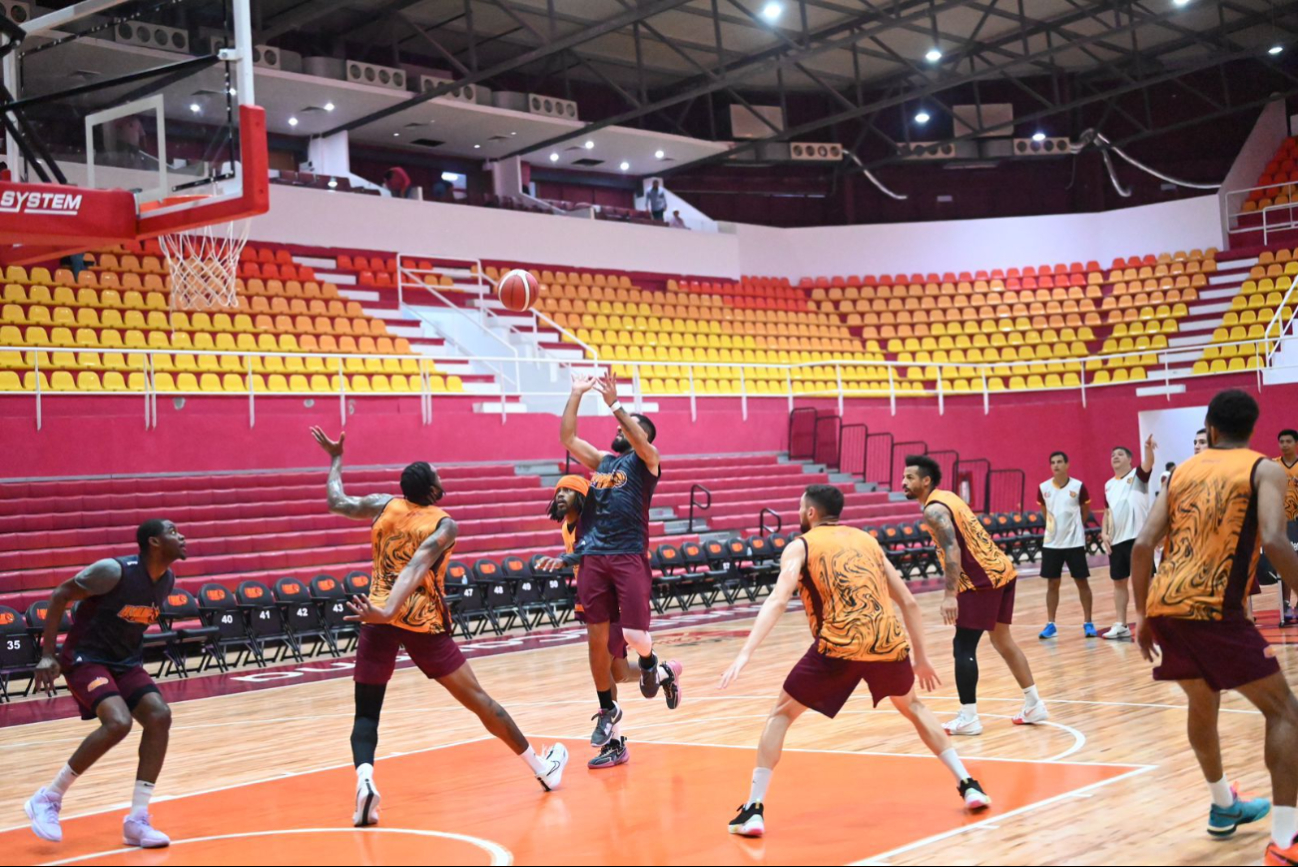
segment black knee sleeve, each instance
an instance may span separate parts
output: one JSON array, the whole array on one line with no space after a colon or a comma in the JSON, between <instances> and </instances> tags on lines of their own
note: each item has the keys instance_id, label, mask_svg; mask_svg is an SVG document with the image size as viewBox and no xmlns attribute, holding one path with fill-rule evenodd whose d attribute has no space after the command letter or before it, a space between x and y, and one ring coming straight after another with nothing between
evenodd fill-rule
<instances>
[{"instance_id":1,"label":"black knee sleeve","mask_svg":"<svg viewBox=\"0 0 1298 867\"><path fill-rule=\"evenodd\" d=\"M374 763L378 737L378 726L387 684L371 684L355 683L355 713L351 742L355 766Z\"/></svg>"},{"instance_id":2,"label":"black knee sleeve","mask_svg":"<svg viewBox=\"0 0 1298 867\"><path fill-rule=\"evenodd\" d=\"M957 627L953 644L956 686L961 704L972 704L976 702L978 676L977 650L983 631Z\"/></svg>"}]
</instances>

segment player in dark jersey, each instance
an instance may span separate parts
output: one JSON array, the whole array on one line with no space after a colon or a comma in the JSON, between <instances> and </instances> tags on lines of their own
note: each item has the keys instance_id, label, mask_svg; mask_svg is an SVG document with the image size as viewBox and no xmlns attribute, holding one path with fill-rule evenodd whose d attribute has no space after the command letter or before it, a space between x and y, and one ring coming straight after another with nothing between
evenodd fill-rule
<instances>
[{"instance_id":1,"label":"player in dark jersey","mask_svg":"<svg viewBox=\"0 0 1298 867\"><path fill-rule=\"evenodd\" d=\"M608 646L609 623L618 621L628 644L639 656L640 691L647 698L654 698L662 688L668 708L676 708L681 700L681 664L673 659L661 664L654 653L650 625L652 578L647 557L650 503L660 476L660 454L653 444L657 429L647 416L625 412L618 400L616 380L611 377L576 377L561 421L560 442L581 463L594 472L580 522L580 539L573 553L538 561L542 570L580 564L576 588L587 622L590 664L600 706L590 744L600 748L609 741L624 713L613 699ZM620 426L611 446L610 454L577 437L577 414L583 396L593 389L602 396Z\"/></svg>"},{"instance_id":2,"label":"player in dark jersey","mask_svg":"<svg viewBox=\"0 0 1298 867\"><path fill-rule=\"evenodd\" d=\"M565 475L556 483L555 494L548 511L550 519L560 522L566 555L574 552L580 534L580 518L589 490L589 482L579 475ZM630 682L637 679L627 660L627 644L620 625L612 622L608 628L607 652L611 658L612 697L616 704L617 684ZM613 725L610 738L600 749L599 753L588 762L588 767L594 769L608 768L629 762L629 748L618 723ZM582 603L576 602L574 614L578 621L585 623L586 619ZM591 666L598 665L603 657L599 659L591 659ZM574 566L574 576L580 573L580 566Z\"/></svg>"},{"instance_id":3,"label":"player in dark jersey","mask_svg":"<svg viewBox=\"0 0 1298 867\"><path fill-rule=\"evenodd\" d=\"M1187 736L1212 795L1207 830L1215 837L1231 836L1238 827L1272 814L1271 840L1262 862L1268 865L1298 865L1298 704L1272 647L1259 631L1246 609L1250 586L1255 582L1260 549L1266 550L1286 587L1298 589L1298 559L1287 538L1284 505L1286 478L1283 468L1249 447L1260 408L1252 396L1241 390L1226 390L1213 397L1205 417L1211 447L1179 465L1170 478L1165 496L1159 496L1133 547L1132 578L1137 617L1136 641L1145 660L1159 663L1153 672L1154 680L1176 681L1188 698ZM1239 691L1265 718L1265 762L1271 778L1274 807L1264 798L1243 798L1229 783L1223 768L1217 721L1224 690ZM1165 533L1170 539L1168 554L1154 574L1153 554L1157 542Z\"/></svg>"},{"instance_id":4,"label":"player in dark jersey","mask_svg":"<svg viewBox=\"0 0 1298 867\"><path fill-rule=\"evenodd\" d=\"M335 443L317 426L311 436L332 459L326 488L330 513L370 522L374 569L369 595L356 596L347 604L353 613L345 619L361 623L354 674L355 713L351 741L357 780L353 825L361 827L378 823L380 798L373 777L381 709L398 654L402 647L427 678L437 680L461 705L478 716L484 727L524 761L547 793L558 786L568 759L566 747L557 743L540 758L505 709L484 690L453 639L450 612L445 600L444 577L458 537L457 524L436 504L445 494L436 470L426 462L411 463L401 472L401 497L380 493L357 498L346 495L341 477L345 432Z\"/></svg>"},{"instance_id":5,"label":"player in dark jersey","mask_svg":"<svg viewBox=\"0 0 1298 867\"><path fill-rule=\"evenodd\" d=\"M59 817L64 795L73 782L130 733L133 716L143 728L131 809L123 823L123 843L152 849L169 846L169 837L152 827L148 807L166 753L172 712L143 666L143 638L148 626L157 623L164 601L175 585L171 564L186 557L186 541L171 521L154 519L142 523L137 530L138 555L99 560L56 588L50 600L42 645L42 657L33 676L36 689L51 687L61 671L84 719L99 719L99 727L84 740L49 786L39 789L24 805L34 833L45 841L60 842L63 838ZM67 606L78 603L73 623L60 653L57 649L59 626Z\"/></svg>"}]
</instances>

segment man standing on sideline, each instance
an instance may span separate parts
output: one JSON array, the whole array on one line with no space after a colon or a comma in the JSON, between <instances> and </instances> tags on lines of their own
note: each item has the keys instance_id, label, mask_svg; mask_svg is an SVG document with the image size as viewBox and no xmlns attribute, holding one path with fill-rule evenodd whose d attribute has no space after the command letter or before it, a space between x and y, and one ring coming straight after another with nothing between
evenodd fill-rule
<instances>
[{"instance_id":1,"label":"man standing on sideline","mask_svg":"<svg viewBox=\"0 0 1298 867\"><path fill-rule=\"evenodd\" d=\"M1291 429L1283 429L1278 435L1278 443L1281 454L1273 460L1280 464L1287 477L1286 497L1284 502L1287 522L1287 535L1292 546L1298 551L1298 431ZM1292 591L1287 588L1281 588L1282 604L1282 625L1293 625L1298 620L1290 600ZM1258 572L1259 579L1267 583L1276 583L1280 581L1278 570L1274 568L1270 560L1263 554L1259 563Z\"/></svg>"},{"instance_id":2,"label":"man standing on sideline","mask_svg":"<svg viewBox=\"0 0 1298 867\"><path fill-rule=\"evenodd\" d=\"M653 219L658 222L664 222L664 217L667 206L667 200L665 192L660 185L660 181L656 179L652 181L651 187L645 194L647 206L651 213Z\"/></svg>"},{"instance_id":3,"label":"man standing on sideline","mask_svg":"<svg viewBox=\"0 0 1298 867\"><path fill-rule=\"evenodd\" d=\"M1049 458L1053 477L1040 484L1036 500L1045 514L1046 528L1042 552L1041 577L1047 580L1048 623L1039 635L1040 639L1051 639L1057 636L1056 620L1063 566L1067 564L1069 572L1077 587L1084 614L1084 636L1088 638L1098 637L1092 619L1092 594L1088 581L1090 574L1086 555L1085 528L1092 518L1089 493L1084 483L1069 476L1069 459L1064 451L1054 451Z\"/></svg>"},{"instance_id":4,"label":"man standing on sideline","mask_svg":"<svg viewBox=\"0 0 1298 867\"><path fill-rule=\"evenodd\" d=\"M1114 470L1114 477L1106 482L1105 489L1106 509L1101 538L1104 549L1110 556L1110 577L1114 583L1115 612L1116 618L1113 626L1103 637L1110 640L1131 639L1132 635L1127 622L1132 547L1149 512L1149 482L1155 462L1156 444L1151 434L1145 442L1143 459L1140 466L1133 466L1131 451L1123 446L1115 447L1111 453L1111 464Z\"/></svg>"},{"instance_id":5,"label":"man standing on sideline","mask_svg":"<svg viewBox=\"0 0 1298 867\"><path fill-rule=\"evenodd\" d=\"M1247 602L1261 546L1270 555L1287 587L1298 588L1298 559L1287 540L1284 507L1286 474L1249 445L1259 411L1256 401L1243 390L1227 390L1215 395L1207 410L1210 448L1176 467L1165 495L1158 498L1134 548L1132 577L1137 611L1136 639L1144 659L1159 663L1153 672L1154 680L1177 682L1188 698L1187 735L1212 796L1206 831L1217 838L1231 836L1238 826L1260 820L1272 811L1271 839L1262 862L1267 865L1298 865L1298 705L1274 652L1249 616ZM1274 809L1266 798L1241 798L1224 772L1217 723L1223 690L1236 690L1265 716L1265 762L1271 778ZM1153 576L1153 548L1165 533L1170 539L1169 554Z\"/></svg>"}]
</instances>

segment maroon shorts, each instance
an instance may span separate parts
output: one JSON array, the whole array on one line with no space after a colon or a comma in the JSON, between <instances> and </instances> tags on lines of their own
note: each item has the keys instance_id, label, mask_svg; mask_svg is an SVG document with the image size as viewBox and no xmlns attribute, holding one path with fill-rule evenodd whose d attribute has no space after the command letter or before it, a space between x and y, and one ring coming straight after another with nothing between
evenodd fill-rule
<instances>
[{"instance_id":1,"label":"maroon shorts","mask_svg":"<svg viewBox=\"0 0 1298 867\"><path fill-rule=\"evenodd\" d=\"M577 574L577 597L588 623L617 622L623 628L648 630L650 626L652 576L648 561L642 554L618 554L614 555L588 555L583 558Z\"/></svg>"},{"instance_id":2,"label":"maroon shorts","mask_svg":"<svg viewBox=\"0 0 1298 867\"><path fill-rule=\"evenodd\" d=\"M785 692L801 704L830 718L835 717L862 680L868 685L875 707L884 697L907 695L913 687L915 679L910 659L895 661L862 661L833 658L819 652L814 642L787 676L783 686Z\"/></svg>"},{"instance_id":3,"label":"maroon shorts","mask_svg":"<svg viewBox=\"0 0 1298 867\"><path fill-rule=\"evenodd\" d=\"M1161 651L1161 662L1153 671L1154 680L1172 681L1202 679L1213 689L1219 691L1238 688L1281 671L1274 650L1252 622L1242 618L1218 621L1200 621L1166 617L1152 617L1149 621Z\"/></svg>"},{"instance_id":4,"label":"maroon shorts","mask_svg":"<svg viewBox=\"0 0 1298 867\"><path fill-rule=\"evenodd\" d=\"M64 676L70 692L76 700L82 719L91 720L96 718L96 709L99 703L110 697L123 696L129 709L133 711L146 694L161 693L155 682L142 666L116 668L97 663L82 662L64 670Z\"/></svg>"},{"instance_id":5,"label":"maroon shorts","mask_svg":"<svg viewBox=\"0 0 1298 867\"><path fill-rule=\"evenodd\" d=\"M617 623L609 622L608 647L609 653L615 658L626 657L628 646L624 638L622 627ZM574 605L574 617L578 622L586 623L585 611L579 602Z\"/></svg>"},{"instance_id":6,"label":"maroon shorts","mask_svg":"<svg viewBox=\"0 0 1298 867\"><path fill-rule=\"evenodd\" d=\"M988 632L994 631L998 624L1012 624L1017 578L999 588L974 591L970 589L957 594L958 611L956 627Z\"/></svg>"},{"instance_id":7,"label":"maroon shorts","mask_svg":"<svg viewBox=\"0 0 1298 867\"><path fill-rule=\"evenodd\" d=\"M370 684L386 684L394 673L396 658L402 646L421 671L431 680L451 675L465 663L465 658L449 633L433 634L408 630L388 624L366 624L361 627L354 676L355 682Z\"/></svg>"}]
</instances>

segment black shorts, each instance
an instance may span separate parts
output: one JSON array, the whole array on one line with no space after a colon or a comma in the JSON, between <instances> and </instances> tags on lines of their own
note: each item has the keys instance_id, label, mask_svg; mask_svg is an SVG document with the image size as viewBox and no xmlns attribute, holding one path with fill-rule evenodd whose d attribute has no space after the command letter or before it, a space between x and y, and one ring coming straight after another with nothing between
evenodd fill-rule
<instances>
[{"instance_id":1,"label":"black shorts","mask_svg":"<svg viewBox=\"0 0 1298 867\"><path fill-rule=\"evenodd\" d=\"M1132 552L1134 545L1134 538L1120 543L1112 544L1110 558L1110 576L1113 581L1130 579L1131 571Z\"/></svg>"},{"instance_id":2,"label":"black shorts","mask_svg":"<svg viewBox=\"0 0 1298 867\"><path fill-rule=\"evenodd\" d=\"M1084 580L1090 577L1089 566L1087 560L1085 546L1063 549L1046 547L1042 549L1041 577L1048 579L1058 579L1062 577L1063 565L1067 565L1070 576L1075 579Z\"/></svg>"}]
</instances>

